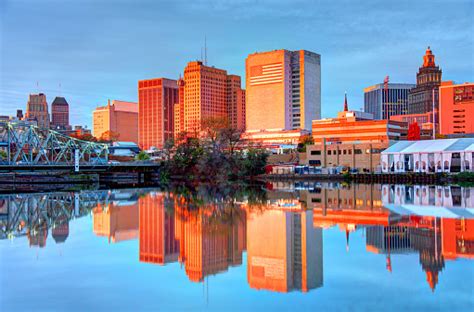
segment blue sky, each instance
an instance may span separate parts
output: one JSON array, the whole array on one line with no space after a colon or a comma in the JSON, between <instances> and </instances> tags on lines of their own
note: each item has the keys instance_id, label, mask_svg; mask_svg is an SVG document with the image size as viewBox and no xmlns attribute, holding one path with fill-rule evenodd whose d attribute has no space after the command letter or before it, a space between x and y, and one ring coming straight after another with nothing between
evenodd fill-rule
<instances>
[{"instance_id":1,"label":"blue sky","mask_svg":"<svg viewBox=\"0 0 474 312\"><path fill-rule=\"evenodd\" d=\"M91 125L92 111L96 106L104 105L110 99L137 101L137 80L156 77L177 78L189 60L199 59L206 35L208 50L208 63L244 77L246 56L250 53L284 48L292 50L307 49L322 55L322 117L332 117L343 105L344 90L348 92L349 107L355 109L363 108L363 87L382 82L387 74L393 82L414 83L426 47L430 45L443 72L443 79L459 82L474 81L474 5L472 0L433 1L326 1L234 0L112 1L48 1L0 0L0 115L13 114L17 108L26 109L27 94L40 91L46 93L49 104L57 94L65 97L71 105L71 123Z\"/></svg>"}]
</instances>

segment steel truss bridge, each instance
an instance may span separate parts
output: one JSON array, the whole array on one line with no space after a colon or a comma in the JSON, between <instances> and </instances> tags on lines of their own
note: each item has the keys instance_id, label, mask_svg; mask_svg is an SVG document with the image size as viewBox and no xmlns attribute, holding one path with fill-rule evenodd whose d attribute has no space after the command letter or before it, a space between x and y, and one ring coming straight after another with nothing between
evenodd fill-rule
<instances>
[{"instance_id":1,"label":"steel truss bridge","mask_svg":"<svg viewBox=\"0 0 474 312\"><path fill-rule=\"evenodd\" d=\"M0 195L0 239L3 239L26 235L34 236L41 232L61 225L69 222L69 220L87 215L91 210L99 205L107 206L114 198L114 194L106 190L102 191L70 192L41 193L25 194L12 194Z\"/></svg>"},{"instance_id":2,"label":"steel truss bridge","mask_svg":"<svg viewBox=\"0 0 474 312\"><path fill-rule=\"evenodd\" d=\"M43 129L21 121L17 122L0 122L0 165L15 166L25 165L32 166L48 166L61 165L65 166L84 165L97 165L106 164L108 160L108 145L104 144L79 140L49 129Z\"/></svg>"}]
</instances>

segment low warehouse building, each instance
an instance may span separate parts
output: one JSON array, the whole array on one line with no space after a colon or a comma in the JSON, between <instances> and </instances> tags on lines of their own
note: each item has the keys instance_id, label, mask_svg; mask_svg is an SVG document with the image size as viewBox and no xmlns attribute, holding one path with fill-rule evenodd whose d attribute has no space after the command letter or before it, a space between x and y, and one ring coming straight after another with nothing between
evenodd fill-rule
<instances>
[{"instance_id":1,"label":"low warehouse building","mask_svg":"<svg viewBox=\"0 0 474 312\"><path fill-rule=\"evenodd\" d=\"M424 141L401 141L391 146L382 152L381 159L382 172L461 172L466 171L473 172L474 138L460 138L458 139L426 140Z\"/></svg>"},{"instance_id":2,"label":"low warehouse building","mask_svg":"<svg viewBox=\"0 0 474 312\"><path fill-rule=\"evenodd\" d=\"M326 144L323 142L322 144L306 145L306 159L305 164L312 166L327 168L340 166L352 169L356 169L360 172L374 172L380 170L381 152L389 146L389 142L367 143L358 143Z\"/></svg>"}]
</instances>

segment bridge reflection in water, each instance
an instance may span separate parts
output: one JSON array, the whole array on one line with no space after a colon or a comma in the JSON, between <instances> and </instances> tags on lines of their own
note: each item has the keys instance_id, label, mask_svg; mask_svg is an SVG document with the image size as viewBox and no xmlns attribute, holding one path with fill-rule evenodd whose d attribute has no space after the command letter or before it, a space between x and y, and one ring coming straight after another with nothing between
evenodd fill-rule
<instances>
[{"instance_id":1,"label":"bridge reflection in water","mask_svg":"<svg viewBox=\"0 0 474 312\"><path fill-rule=\"evenodd\" d=\"M461 258L474 259L474 188L383 185L354 185L350 187L334 184L302 184L274 183L266 185L266 190L250 194L243 192L216 192L203 187L192 191L180 189L171 191L153 189L59 193L0 195L1 239L27 235L30 246L45 247L49 229L56 243L67 241L70 220L92 213L93 232L98 236L105 237L110 244L138 238L139 262L163 265L176 262L181 263L189 280L193 282L204 282L207 276L226 272L229 267L242 265L246 251L247 281L251 288L281 292L298 291L306 292L323 286L323 235L325 228L338 227L346 241L346 251L350 253L350 236L357 231L363 231L365 238L365 251L384 258L386 269L395 274L398 269L391 264L393 256L403 254L418 254L421 268L425 273L428 285L434 291L446 262Z\"/></svg>"}]
</instances>

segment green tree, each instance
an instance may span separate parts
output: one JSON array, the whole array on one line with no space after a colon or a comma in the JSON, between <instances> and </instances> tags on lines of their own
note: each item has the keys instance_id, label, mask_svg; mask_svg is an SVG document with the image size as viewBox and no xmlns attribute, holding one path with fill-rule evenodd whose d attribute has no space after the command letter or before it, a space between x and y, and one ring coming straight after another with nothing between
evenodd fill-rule
<instances>
[{"instance_id":1,"label":"green tree","mask_svg":"<svg viewBox=\"0 0 474 312\"><path fill-rule=\"evenodd\" d=\"M150 160L150 156L144 151L141 151L136 155L135 160L142 161Z\"/></svg>"},{"instance_id":2,"label":"green tree","mask_svg":"<svg viewBox=\"0 0 474 312\"><path fill-rule=\"evenodd\" d=\"M0 160L6 160L8 156L6 151L2 149L0 149Z\"/></svg>"},{"instance_id":3,"label":"green tree","mask_svg":"<svg viewBox=\"0 0 474 312\"><path fill-rule=\"evenodd\" d=\"M314 142L313 138L309 133L308 135L304 135L300 137L297 149L299 153L300 152L306 152L306 146L314 144Z\"/></svg>"}]
</instances>

